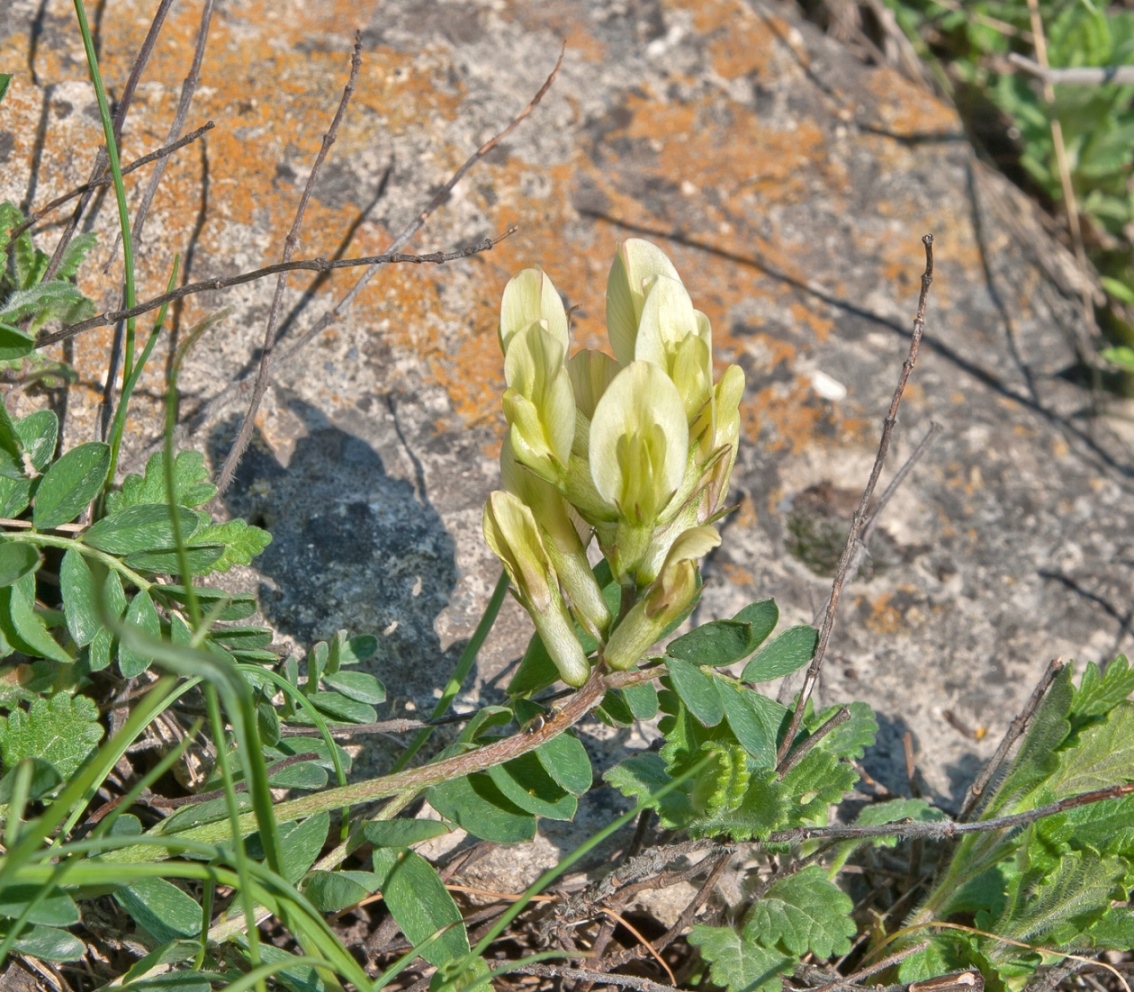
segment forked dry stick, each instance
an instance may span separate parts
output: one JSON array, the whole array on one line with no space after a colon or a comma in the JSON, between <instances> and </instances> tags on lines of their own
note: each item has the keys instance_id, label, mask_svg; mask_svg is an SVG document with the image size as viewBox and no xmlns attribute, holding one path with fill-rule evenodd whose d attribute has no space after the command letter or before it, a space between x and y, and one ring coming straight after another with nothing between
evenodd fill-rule
<instances>
[{"instance_id":1,"label":"forked dry stick","mask_svg":"<svg viewBox=\"0 0 1134 992\"><path fill-rule=\"evenodd\" d=\"M227 489L250 439L256 413L267 387L278 326L278 316L286 284L286 274L281 272L277 279L276 287L265 328L260 360L251 399L237 435L216 480L218 498ZM290 262L298 242L300 228L315 185L330 149L336 140L339 128L354 91L361 64L361 32L357 32L352 53L349 77L331 124L324 136L301 196L291 228L285 238L282 259L283 264Z\"/></svg>"},{"instance_id":2,"label":"forked dry stick","mask_svg":"<svg viewBox=\"0 0 1134 992\"><path fill-rule=\"evenodd\" d=\"M926 266L921 278L921 289L908 352L884 422L877 454L868 480L854 515L845 547L840 557L814 655L806 674L786 735L777 755L777 766L782 767L801 723L804 710L816 684L833 628L840 594L850 572L850 566L857 555L860 536L865 525L869 506L885 460L906 384L916 362L924 328L929 289L933 278L933 235L929 233L922 238L926 256Z\"/></svg>"}]
</instances>

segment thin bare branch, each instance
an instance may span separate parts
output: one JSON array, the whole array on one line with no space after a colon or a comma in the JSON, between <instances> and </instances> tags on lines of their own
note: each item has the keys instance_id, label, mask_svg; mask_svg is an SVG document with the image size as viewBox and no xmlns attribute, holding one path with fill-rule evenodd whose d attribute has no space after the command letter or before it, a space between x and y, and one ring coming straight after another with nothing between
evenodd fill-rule
<instances>
[{"instance_id":1,"label":"thin bare branch","mask_svg":"<svg viewBox=\"0 0 1134 992\"><path fill-rule=\"evenodd\" d=\"M564 978L593 984L612 985L622 988L633 989L639 992L679 992L673 986L669 986L634 976L556 965L531 964L519 965L505 964L494 970L493 974L504 974L517 973L553 979Z\"/></svg>"},{"instance_id":2,"label":"thin bare branch","mask_svg":"<svg viewBox=\"0 0 1134 992\"><path fill-rule=\"evenodd\" d=\"M256 412L266 391L278 326L278 316L286 284L286 274L282 271L278 276L274 295L265 328L258 371L249 405L237 435L216 479L218 497L225 492L232 480L240 460L250 440ZM331 124L324 136L301 196L292 225L285 239L282 260L284 264L290 262L298 242L300 228L315 185L327 156L337 137L338 131L354 91L361 64L361 32L357 32L352 53L349 77Z\"/></svg>"},{"instance_id":3,"label":"thin bare branch","mask_svg":"<svg viewBox=\"0 0 1134 992\"><path fill-rule=\"evenodd\" d=\"M1009 53L1007 57L1012 64L1050 85L1093 86L1134 84L1134 66L1126 65L1095 67L1051 68L1018 53Z\"/></svg>"},{"instance_id":4,"label":"thin bare branch","mask_svg":"<svg viewBox=\"0 0 1134 992\"><path fill-rule=\"evenodd\" d=\"M851 528L836 571L815 654L807 671L788 730L777 756L777 762L781 766L799 728L805 706L815 687L834 625L838 602L856 553L859 540L888 449L906 384L915 364L924 330L925 316L929 290L933 276L933 237L930 233L922 238L926 256L926 267L921 278L921 290L909 349L883 427L878 451L868 480L853 518Z\"/></svg>"},{"instance_id":5,"label":"thin bare branch","mask_svg":"<svg viewBox=\"0 0 1134 992\"><path fill-rule=\"evenodd\" d=\"M387 254L397 253L424 224L431 214L447 200L458 183L470 169L494 148L533 112L553 83L560 69L565 51L565 45L553 69L533 98L505 128L486 142L458 168L428 204L394 240L387 250ZM343 316L378 270L376 265L367 269L338 303L320 318L298 338L280 351L278 361L285 362ZM246 376L222 390L196 415L195 420L200 423L211 417L235 395L244 395L248 387L250 377ZM492 246L482 242L481 251ZM451 259L436 259L443 262Z\"/></svg>"},{"instance_id":6,"label":"thin bare branch","mask_svg":"<svg viewBox=\"0 0 1134 992\"><path fill-rule=\"evenodd\" d=\"M805 756L831 732L840 725L848 721L851 715L849 709L845 706L840 709L797 748L789 754L779 767L777 773L780 778L786 775L801 762Z\"/></svg>"},{"instance_id":7,"label":"thin bare branch","mask_svg":"<svg viewBox=\"0 0 1134 992\"><path fill-rule=\"evenodd\" d=\"M445 252L436 252L418 255L396 252L350 259L329 260L318 258L279 263L233 276L196 282L153 298L127 310L107 311L77 323L65 326L58 331L40 337L36 347L42 347L62 341L95 327L105 326L126 318L152 311L169 302L202 292L219 290L243 284L283 272L302 270L325 272L346 268L392 264L439 264L471 256L489 250L515 232L516 228L511 228L496 238L487 238L473 245Z\"/></svg>"},{"instance_id":8,"label":"thin bare branch","mask_svg":"<svg viewBox=\"0 0 1134 992\"><path fill-rule=\"evenodd\" d=\"M983 796L985 790L999 770L1015 743L1023 733L1055 677L1063 668L1065 664L1062 659L1054 659L1049 665L1022 711L1014 718L992 758L969 788L958 817L962 821L967 821L975 810Z\"/></svg>"},{"instance_id":9,"label":"thin bare branch","mask_svg":"<svg viewBox=\"0 0 1134 992\"><path fill-rule=\"evenodd\" d=\"M881 825L802 827L774 832L765 840L771 844L793 844L816 838L831 839L865 839L883 837L948 839L967 834L991 832L1026 825L1047 817L1078 807L1134 794L1134 783L1121 785L1079 794L1021 813L972 822L960 822L952 820L894 823Z\"/></svg>"},{"instance_id":10,"label":"thin bare branch","mask_svg":"<svg viewBox=\"0 0 1134 992\"><path fill-rule=\"evenodd\" d=\"M14 239L37 224L46 216L67 202L97 188L111 185L113 179L105 173L97 178L81 185L47 203L40 209L32 213L19 225L12 229L10 236ZM121 169L123 177L155 161L164 159L197 139L215 127L214 122L208 121L202 126L179 139L135 160Z\"/></svg>"}]
</instances>

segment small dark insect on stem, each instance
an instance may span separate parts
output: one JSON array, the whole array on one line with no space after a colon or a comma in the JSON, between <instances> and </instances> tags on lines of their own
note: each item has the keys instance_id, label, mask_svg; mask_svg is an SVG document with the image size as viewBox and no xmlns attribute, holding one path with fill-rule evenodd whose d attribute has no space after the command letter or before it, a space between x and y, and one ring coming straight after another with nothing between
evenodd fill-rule
<instances>
[{"instance_id":1,"label":"small dark insect on stem","mask_svg":"<svg viewBox=\"0 0 1134 992\"><path fill-rule=\"evenodd\" d=\"M921 279L921 288L909 349L883 425L878 451L868 480L854 515L847 541L839 561L821 628L815 653L807 672L786 734L777 755L777 764L782 766L798 731L806 705L816 685L833 629L840 595L849 573L867 516L869 508L889 447L906 384L916 362L924 328L929 289L933 279L933 235L927 234L922 239L926 256L926 266Z\"/></svg>"}]
</instances>

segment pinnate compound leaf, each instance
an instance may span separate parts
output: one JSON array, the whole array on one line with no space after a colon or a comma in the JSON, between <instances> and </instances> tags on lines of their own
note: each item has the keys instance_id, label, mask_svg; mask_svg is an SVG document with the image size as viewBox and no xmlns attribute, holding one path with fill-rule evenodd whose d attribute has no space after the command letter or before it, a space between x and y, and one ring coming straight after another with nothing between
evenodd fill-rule
<instances>
[{"instance_id":1,"label":"pinnate compound leaf","mask_svg":"<svg viewBox=\"0 0 1134 992\"><path fill-rule=\"evenodd\" d=\"M667 658L667 666L671 683L674 690L691 713L706 727L716 727L724 717L724 709L713 678L702 671L697 665L679 658Z\"/></svg>"},{"instance_id":2,"label":"pinnate compound leaf","mask_svg":"<svg viewBox=\"0 0 1134 992\"><path fill-rule=\"evenodd\" d=\"M102 738L103 732L96 703L85 696L57 692L49 698L40 697L33 702L28 711L14 710L5 718L0 717L0 753L5 768L10 768L27 756L50 762L65 779L74 773Z\"/></svg>"},{"instance_id":3,"label":"pinnate compound leaf","mask_svg":"<svg viewBox=\"0 0 1134 992\"><path fill-rule=\"evenodd\" d=\"M381 880L381 888L385 903L409 942L416 947L440 931L445 931L421 951L422 956L435 966L467 955L470 948L460 911L435 870L423 857L411 851L377 847L372 856L375 871Z\"/></svg>"},{"instance_id":4,"label":"pinnate compound leaf","mask_svg":"<svg viewBox=\"0 0 1134 992\"><path fill-rule=\"evenodd\" d=\"M124 480L120 490L110 493L107 498L108 515L117 513L131 506L150 504L165 504L169 503L164 474L165 452L157 452L150 457L146 465L144 476L128 475ZM197 451L181 451L174 457L174 502L184 507L197 507L209 501L216 494L216 487L209 482L204 456Z\"/></svg>"},{"instance_id":5,"label":"pinnate compound leaf","mask_svg":"<svg viewBox=\"0 0 1134 992\"><path fill-rule=\"evenodd\" d=\"M789 628L763 647L746 665L741 676L744 682L766 682L794 672L808 663L814 655L818 640L818 631L813 627L803 625Z\"/></svg>"},{"instance_id":6,"label":"pinnate compound leaf","mask_svg":"<svg viewBox=\"0 0 1134 992\"><path fill-rule=\"evenodd\" d=\"M771 946L778 944L790 953L799 957L809 951L821 959L848 953L857 928L850 916L853 905L852 900L829 879L825 870L817 865L812 865L773 884L764 897L754 905L744 929L745 938Z\"/></svg>"},{"instance_id":7,"label":"pinnate compound leaf","mask_svg":"<svg viewBox=\"0 0 1134 992\"><path fill-rule=\"evenodd\" d=\"M194 544L219 544L224 546L223 554L211 565L209 571L226 572L235 565L247 565L266 548L273 538L268 531L251 525L240 519L234 519L223 523L209 525L194 534Z\"/></svg>"},{"instance_id":8,"label":"pinnate compound leaf","mask_svg":"<svg viewBox=\"0 0 1134 992\"><path fill-rule=\"evenodd\" d=\"M170 507L159 504L144 504L130 507L109 515L94 524L83 533L82 539L86 544L113 555L128 555L137 552L169 548L176 545L170 518ZM187 540L194 535L198 522L196 512L184 507L175 507L180 522L182 539Z\"/></svg>"},{"instance_id":9,"label":"pinnate compound leaf","mask_svg":"<svg viewBox=\"0 0 1134 992\"><path fill-rule=\"evenodd\" d=\"M193 936L200 932L202 920L202 909L193 898L172 883L160 878L153 877L140 879L115 893L115 899L140 927L159 941L164 942Z\"/></svg>"},{"instance_id":10,"label":"pinnate compound leaf","mask_svg":"<svg viewBox=\"0 0 1134 992\"><path fill-rule=\"evenodd\" d=\"M428 790L427 797L430 805L443 816L477 838L504 844L524 842L533 839L536 829L535 817L525 812L507 799L486 774L477 773L469 776L449 781Z\"/></svg>"},{"instance_id":11,"label":"pinnate compound leaf","mask_svg":"<svg viewBox=\"0 0 1134 992\"><path fill-rule=\"evenodd\" d=\"M767 947L742 935L732 928L695 925L689 935L689 942L700 948L702 956L709 962L712 982L730 992L780 992L782 985L780 976L790 974L795 963L793 959L776 950Z\"/></svg>"},{"instance_id":12,"label":"pinnate compound leaf","mask_svg":"<svg viewBox=\"0 0 1134 992\"><path fill-rule=\"evenodd\" d=\"M27 543L11 540L2 540L0 544L0 587L10 585L38 569L41 563L40 555L35 547Z\"/></svg>"},{"instance_id":13,"label":"pinnate compound leaf","mask_svg":"<svg viewBox=\"0 0 1134 992\"><path fill-rule=\"evenodd\" d=\"M0 629L10 646L34 658L45 658L63 664L70 664L74 660L54 639L48 631L45 622L35 608L35 576L30 572L8 586L0 587Z\"/></svg>"},{"instance_id":14,"label":"pinnate compound leaf","mask_svg":"<svg viewBox=\"0 0 1134 992\"><path fill-rule=\"evenodd\" d=\"M37 489L32 519L36 529L43 531L74 521L99 493L106 479L111 457L109 445L101 442L90 442L78 446L57 459L44 474Z\"/></svg>"}]
</instances>

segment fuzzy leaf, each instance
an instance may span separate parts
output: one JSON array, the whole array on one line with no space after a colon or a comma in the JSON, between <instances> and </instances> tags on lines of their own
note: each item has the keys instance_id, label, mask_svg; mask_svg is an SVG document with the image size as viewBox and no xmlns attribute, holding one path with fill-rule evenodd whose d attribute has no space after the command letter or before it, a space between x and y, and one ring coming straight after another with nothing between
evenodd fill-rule
<instances>
[{"instance_id":1,"label":"fuzzy leaf","mask_svg":"<svg viewBox=\"0 0 1134 992\"><path fill-rule=\"evenodd\" d=\"M124 480L120 490L110 493L107 499L108 514L114 514L130 506L149 504L167 504L168 500L164 475L164 452L157 452L150 457L146 465L144 476L128 475ZM188 507L197 507L209 501L216 494L216 487L208 481L208 471L202 454L195 451L181 451L174 458L174 497L177 504Z\"/></svg>"},{"instance_id":2,"label":"fuzzy leaf","mask_svg":"<svg viewBox=\"0 0 1134 992\"><path fill-rule=\"evenodd\" d=\"M767 702L771 701L748 689L720 679L715 679L716 687L729 727L741 745L753 759L758 768L772 767L775 763L778 720L768 718L771 714L763 702L758 702L756 696Z\"/></svg>"},{"instance_id":3,"label":"fuzzy leaf","mask_svg":"<svg viewBox=\"0 0 1134 992\"><path fill-rule=\"evenodd\" d=\"M759 642L755 638L750 624L729 620L718 620L707 623L672 641L666 648L667 656L700 666L721 667L735 663L750 654Z\"/></svg>"},{"instance_id":4,"label":"fuzzy leaf","mask_svg":"<svg viewBox=\"0 0 1134 992\"><path fill-rule=\"evenodd\" d=\"M99 722L98 706L91 699L80 695L72 696L64 692L58 692L49 698L40 697L33 702L28 711L14 710L6 718L0 717L0 753L5 768L11 768L26 756L48 761L65 779L74 773L102 738L103 729Z\"/></svg>"},{"instance_id":5,"label":"fuzzy leaf","mask_svg":"<svg viewBox=\"0 0 1134 992\"><path fill-rule=\"evenodd\" d=\"M826 870L817 865L812 865L773 884L764 897L754 905L744 929L745 938L768 945L779 944L790 953L798 957L810 951L819 959L849 953L850 939L858 930L850 915L853 905L852 900L827 878Z\"/></svg>"},{"instance_id":6,"label":"fuzzy leaf","mask_svg":"<svg viewBox=\"0 0 1134 992\"><path fill-rule=\"evenodd\" d=\"M224 546L223 554L213 563L207 571L216 572L226 572L235 565L247 565L266 548L273 538L268 531L251 525L240 519L234 519L220 524L207 525L193 535L194 544L219 544Z\"/></svg>"},{"instance_id":7,"label":"fuzzy leaf","mask_svg":"<svg viewBox=\"0 0 1134 992\"><path fill-rule=\"evenodd\" d=\"M624 795L646 805L653 805L657 812L661 823L666 829L681 829L690 821L693 812L688 796L680 790L671 791L659 800L654 799L655 794L671 782L664 761L655 753L641 753L618 764L603 775L605 781Z\"/></svg>"},{"instance_id":8,"label":"fuzzy leaf","mask_svg":"<svg viewBox=\"0 0 1134 992\"><path fill-rule=\"evenodd\" d=\"M1073 699L1071 709L1073 715L1079 717L1092 717L1105 715L1119 703L1127 699L1134 690L1134 672L1125 656L1118 656L1107 668L1105 675L1101 674L1098 666L1092 662L1087 665Z\"/></svg>"},{"instance_id":9,"label":"fuzzy leaf","mask_svg":"<svg viewBox=\"0 0 1134 992\"><path fill-rule=\"evenodd\" d=\"M52 410L40 410L26 416L15 424L16 433L27 457L38 472L43 472L51 462L58 439L58 418Z\"/></svg>"},{"instance_id":10,"label":"fuzzy leaf","mask_svg":"<svg viewBox=\"0 0 1134 992\"><path fill-rule=\"evenodd\" d=\"M1077 745L1058 753L1058 765L1047 785L1062 796L1104 788L1119 782L1134 780L1134 703L1124 702L1113 708L1104 722L1089 726L1081 732Z\"/></svg>"},{"instance_id":11,"label":"fuzzy leaf","mask_svg":"<svg viewBox=\"0 0 1134 992\"><path fill-rule=\"evenodd\" d=\"M789 957L743 936L730 927L714 927L695 924L689 935L689 942L701 949L702 956L709 962L712 982L730 992L780 992L782 985L780 976L790 973L795 962Z\"/></svg>"},{"instance_id":12,"label":"fuzzy leaf","mask_svg":"<svg viewBox=\"0 0 1134 992\"><path fill-rule=\"evenodd\" d=\"M433 867L417 853L386 848L376 848L372 855L375 872L379 875L385 903L407 939L416 946L443 929L442 934L421 951L423 957L436 966L468 954L470 948L460 911Z\"/></svg>"},{"instance_id":13,"label":"fuzzy leaf","mask_svg":"<svg viewBox=\"0 0 1134 992\"><path fill-rule=\"evenodd\" d=\"M811 626L799 625L788 629L764 646L745 667L741 677L744 682L765 682L791 673L809 663L815 652L818 639L818 631Z\"/></svg>"},{"instance_id":14,"label":"fuzzy leaf","mask_svg":"<svg viewBox=\"0 0 1134 992\"><path fill-rule=\"evenodd\" d=\"M436 820L420 819L396 819L392 820L375 820L363 824L363 836L377 847L402 848L448 833L449 829L445 824Z\"/></svg>"}]
</instances>

